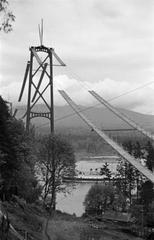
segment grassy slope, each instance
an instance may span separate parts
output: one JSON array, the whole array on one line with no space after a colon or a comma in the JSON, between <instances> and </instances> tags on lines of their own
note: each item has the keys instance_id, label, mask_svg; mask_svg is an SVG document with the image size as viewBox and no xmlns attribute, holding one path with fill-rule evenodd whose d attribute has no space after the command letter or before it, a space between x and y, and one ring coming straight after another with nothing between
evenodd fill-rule
<instances>
[{"instance_id":1,"label":"grassy slope","mask_svg":"<svg viewBox=\"0 0 154 240\"><path fill-rule=\"evenodd\" d=\"M56 214L54 218L55 219L50 220L49 226L48 228L48 232L51 237L52 240L87 240L91 239L106 240L133 240L140 239L131 235L124 233L120 230L119 225L114 223L104 223L93 221L95 222L89 222L89 220L78 218L75 217L62 214Z\"/></svg>"},{"instance_id":2,"label":"grassy slope","mask_svg":"<svg viewBox=\"0 0 154 240\"><path fill-rule=\"evenodd\" d=\"M96 222L96 221L87 219L79 218L64 213L56 212L53 218L49 222L48 229L48 233L51 239L52 240L87 240L91 239L106 240L133 240L140 239L125 233L121 231L119 225L115 223ZM47 240L43 237L44 225L47 215L46 211L39 207L35 205L29 205L20 201L9 203L3 203L4 208L7 210L11 223L15 228L17 230L27 231L29 233L30 239ZM9 240L13 240L17 239L11 236Z\"/></svg>"},{"instance_id":3,"label":"grassy slope","mask_svg":"<svg viewBox=\"0 0 154 240\"><path fill-rule=\"evenodd\" d=\"M20 234L24 236L24 235L27 231L29 235L29 237L39 240L42 240L42 232L43 224L45 217L46 213L40 208L35 205L33 205L25 204L24 202L20 201L16 201L14 202L9 202L11 203L5 202L3 204L3 209L5 209L4 212L7 212L10 222L13 226ZM10 240L14 239L13 236L10 236Z\"/></svg>"}]
</instances>

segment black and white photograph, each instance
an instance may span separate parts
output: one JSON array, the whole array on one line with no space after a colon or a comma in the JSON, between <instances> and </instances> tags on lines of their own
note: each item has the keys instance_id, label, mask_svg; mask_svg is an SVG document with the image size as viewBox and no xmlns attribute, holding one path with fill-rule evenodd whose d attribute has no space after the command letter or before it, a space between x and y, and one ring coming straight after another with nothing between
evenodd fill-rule
<instances>
[{"instance_id":1,"label":"black and white photograph","mask_svg":"<svg viewBox=\"0 0 154 240\"><path fill-rule=\"evenodd\" d=\"M154 240L154 0L4 0L0 0L0 240Z\"/></svg>"}]
</instances>

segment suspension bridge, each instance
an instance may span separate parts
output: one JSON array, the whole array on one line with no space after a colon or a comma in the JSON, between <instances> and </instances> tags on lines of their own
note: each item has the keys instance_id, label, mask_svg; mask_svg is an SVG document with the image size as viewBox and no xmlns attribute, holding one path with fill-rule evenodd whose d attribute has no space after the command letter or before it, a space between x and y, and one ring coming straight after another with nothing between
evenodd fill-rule
<instances>
[{"instance_id":1,"label":"suspension bridge","mask_svg":"<svg viewBox=\"0 0 154 240\"><path fill-rule=\"evenodd\" d=\"M29 132L31 118L41 117L49 119L50 124L50 133L54 135L54 110L53 87L53 67L65 67L65 64L57 54L53 48L48 48L43 45L43 20L42 23L39 27L40 46L34 46L30 47L30 58L27 63L24 77L18 101L20 102L23 96L25 89L26 83L28 83L28 87L27 108L23 118L26 118L26 128ZM121 158L129 163L143 175L154 184L154 173L144 166L132 155L125 150L122 145L115 141L107 134L105 128L104 130L99 128L88 118L83 113L85 110L79 108L79 107L70 97L64 90L59 90L60 94L73 110L87 125L90 129L94 131L100 138L112 147L117 154L117 158ZM104 106L121 120L129 125L130 129L126 130L133 130L139 132L151 141L154 141L154 135L150 132L146 130L127 116L115 108L107 101L103 97L99 95L93 90L89 90L89 94L91 94L98 102ZM44 104L47 109L47 112L40 112L33 109L40 100L42 100ZM10 228L13 234L19 239L25 239L10 225ZM130 91L132 92L152 83L154 83L151 82ZM46 99L45 93L48 89L49 95L48 99ZM15 116L17 112L16 108L12 116ZM44 88L43 81L47 83ZM125 95L131 93L128 90ZM53 157L53 167L55 165ZM54 58L57 61L54 64ZM123 131L122 129L118 129L118 131ZM3 215L1 211L0 210L0 215ZM55 194L53 191L53 199ZM123 94L119 95L123 97ZM110 131L110 129L107 130ZM3 217L6 218L6 216Z\"/></svg>"},{"instance_id":2,"label":"suspension bridge","mask_svg":"<svg viewBox=\"0 0 154 240\"><path fill-rule=\"evenodd\" d=\"M30 120L36 117L43 117L48 118L50 122L50 126L51 134L55 133L54 132L54 114L53 91L53 66L66 66L59 56L58 56L53 48L48 48L43 45L43 36L41 35L40 40L41 46L35 47L30 47L30 61L28 61L23 82L21 90L19 97L19 101L21 101L25 87L28 76L29 78L27 108L26 112L23 117L26 117L26 129L29 130ZM99 128L90 120L83 114L82 110L78 107L64 90L59 90L60 95L61 95L74 111L89 127L91 129L96 132L98 136L113 148L121 158L128 162L132 165L149 180L154 184L154 176L153 172L148 169L139 162L135 157L130 154L124 149L122 145L113 140L110 136L108 136L105 130ZM115 115L124 122L128 124L131 130L137 131L143 135L151 141L154 141L154 135L146 130L137 123L130 119L125 115L112 106L109 102L92 90L88 91L98 102L104 106ZM38 102L41 98L48 110L47 112L36 112L32 109ZM44 94L48 88L50 91L50 105L45 98ZM44 75L48 80L44 89L41 89L42 81L43 83ZM46 54L43 60L39 55L40 53ZM53 58L55 58L58 64L53 64ZM36 69L34 69L34 65L38 64L37 65ZM41 72L39 76L37 76L39 71ZM40 34L42 33L39 31Z\"/></svg>"},{"instance_id":3,"label":"suspension bridge","mask_svg":"<svg viewBox=\"0 0 154 240\"><path fill-rule=\"evenodd\" d=\"M83 113L81 113L79 108L78 107L66 93L65 91L61 90L59 90L60 93L67 102L80 117L89 127L93 130L104 140L120 155L123 159L127 161L131 164L141 173L152 182L154 183L154 174L149 170L145 167L131 155L122 148L123 147L117 144L117 143L107 136L103 130L98 129L90 120L85 117ZM153 135L151 135L145 131L144 132L148 137L153 140ZM138 128L138 130L142 131L144 130L134 123ZM129 121L126 116L125 118L129 123ZM116 113L120 114L120 116L122 115L118 112Z\"/></svg>"}]
</instances>

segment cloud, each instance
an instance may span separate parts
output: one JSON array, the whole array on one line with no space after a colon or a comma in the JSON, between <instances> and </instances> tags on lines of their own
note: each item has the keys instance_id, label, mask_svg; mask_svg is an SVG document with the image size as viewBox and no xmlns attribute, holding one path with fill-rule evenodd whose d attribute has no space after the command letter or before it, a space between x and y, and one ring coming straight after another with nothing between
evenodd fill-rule
<instances>
[{"instance_id":1,"label":"cloud","mask_svg":"<svg viewBox=\"0 0 154 240\"><path fill-rule=\"evenodd\" d=\"M151 110L151 102L154 101L153 91L154 87L154 81L144 85L138 85L135 83L131 85L127 82L118 82L112 79L107 79L107 78L102 81L96 81L95 83L87 82L80 82L75 79L71 79L66 76L57 76L57 80L55 79L56 84L56 88L64 89L74 100L77 104L87 106L94 105L98 103L88 92L88 90L93 90L97 92L101 96L115 106L118 107L126 108L132 110L137 110L144 107L144 111L147 109Z\"/></svg>"},{"instance_id":2,"label":"cloud","mask_svg":"<svg viewBox=\"0 0 154 240\"><path fill-rule=\"evenodd\" d=\"M102 81L97 81L93 83L85 81L83 82L73 78L71 78L66 75L58 75L54 77L54 101L55 105L65 105L66 103L57 90L65 90L70 97L77 103L75 104L86 106L84 107L90 106L99 105L97 101L88 93L88 90L93 90L97 92L97 93L116 107L126 108L127 109L136 111L140 110L144 113L152 111L153 107L150 102L154 102L154 97L153 93L154 89L154 82L146 85L140 86L135 83L131 85L127 82L118 82L112 79L105 79ZM15 105L19 103L17 101L21 87L21 83L17 82L13 82L7 87L2 87L1 92L2 96L8 99L9 97L9 101L13 101ZM27 92L28 90L26 86L22 101L19 105L27 104ZM41 89L43 90L48 82L44 81ZM49 94L47 91L45 94L45 99L49 99ZM31 95L33 96L34 91ZM43 103L42 102L37 103Z\"/></svg>"},{"instance_id":3,"label":"cloud","mask_svg":"<svg viewBox=\"0 0 154 240\"><path fill-rule=\"evenodd\" d=\"M50 47L54 47L58 54L68 66L65 70L54 69L56 81L61 84L59 79L65 83L63 87L67 86L71 90L75 99L79 100L78 96L80 96L81 102L85 104L94 102L84 88L80 89L75 79L83 79L85 84L99 91L101 89L103 94L106 98L114 96L140 85L153 80L154 65L153 42L154 37L153 18L153 11L154 5L153 0L90 0L84 1L78 0L74 1L70 0L46 0L45 3L40 0L14 0L10 2L10 6L16 17L13 33L1 35L1 43L0 54L2 59L0 67L1 79L1 90L6 97L9 93L11 100L16 101L24 74L26 63L29 58L29 46L35 46L39 44L38 31L37 27L42 17L44 20L44 44ZM140 96L139 92L131 99L126 99L121 103L126 107L143 111L151 106L151 102L147 98L146 87ZM59 103L58 92L54 99ZM13 93L10 89L14 89ZM153 95L151 89L150 94Z\"/></svg>"}]
</instances>

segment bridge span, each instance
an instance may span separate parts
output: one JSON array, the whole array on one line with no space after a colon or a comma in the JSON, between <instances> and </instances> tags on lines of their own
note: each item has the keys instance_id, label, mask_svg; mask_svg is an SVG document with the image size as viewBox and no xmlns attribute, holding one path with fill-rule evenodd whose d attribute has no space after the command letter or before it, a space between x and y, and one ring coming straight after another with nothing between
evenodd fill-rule
<instances>
[{"instance_id":1,"label":"bridge span","mask_svg":"<svg viewBox=\"0 0 154 240\"><path fill-rule=\"evenodd\" d=\"M106 134L104 131L99 129L83 114L79 108L66 93L64 90L59 90L59 91L62 96L66 101L79 116L90 128L94 131L111 146L118 154L120 156L125 160L129 162L132 165L141 173L148 179L153 183L154 183L154 175L152 171L151 171L140 163L140 162L136 160L134 156L131 155L123 149L123 147L118 144L114 141L108 136Z\"/></svg>"}]
</instances>

